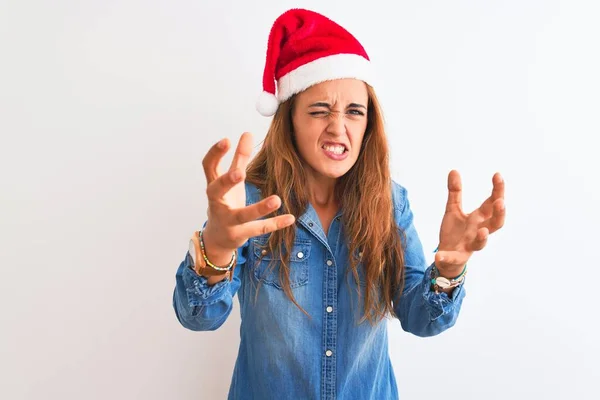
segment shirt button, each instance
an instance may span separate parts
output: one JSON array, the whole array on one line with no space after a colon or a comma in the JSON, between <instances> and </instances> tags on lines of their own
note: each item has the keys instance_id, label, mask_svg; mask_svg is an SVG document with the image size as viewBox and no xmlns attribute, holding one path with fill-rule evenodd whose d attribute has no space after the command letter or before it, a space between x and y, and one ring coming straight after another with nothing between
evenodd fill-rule
<instances>
[{"instance_id":1,"label":"shirt button","mask_svg":"<svg viewBox=\"0 0 600 400\"><path fill-rule=\"evenodd\" d=\"M297 255L297 257L301 259L301 258L305 257L304 256L303 252L298 252Z\"/></svg>"},{"instance_id":2,"label":"shirt button","mask_svg":"<svg viewBox=\"0 0 600 400\"><path fill-rule=\"evenodd\" d=\"M266 255L267 254L267 250L265 250L263 249L261 253L262 255Z\"/></svg>"},{"instance_id":3,"label":"shirt button","mask_svg":"<svg viewBox=\"0 0 600 400\"><path fill-rule=\"evenodd\" d=\"M329 306L328 306L326 310L327 310L328 313L331 313L333 311L333 307Z\"/></svg>"},{"instance_id":4,"label":"shirt button","mask_svg":"<svg viewBox=\"0 0 600 400\"><path fill-rule=\"evenodd\" d=\"M360 252L359 253L359 257L362 257L363 253L362 251Z\"/></svg>"},{"instance_id":5,"label":"shirt button","mask_svg":"<svg viewBox=\"0 0 600 400\"><path fill-rule=\"evenodd\" d=\"M326 262L328 266L330 266L334 263L330 260L326 260L328 261Z\"/></svg>"},{"instance_id":6,"label":"shirt button","mask_svg":"<svg viewBox=\"0 0 600 400\"><path fill-rule=\"evenodd\" d=\"M333 352L331 350L327 350L326 353L326 354L328 357L332 356Z\"/></svg>"},{"instance_id":7,"label":"shirt button","mask_svg":"<svg viewBox=\"0 0 600 400\"><path fill-rule=\"evenodd\" d=\"M311 222L310 221L308 225L311 227L313 227L313 223Z\"/></svg>"}]
</instances>

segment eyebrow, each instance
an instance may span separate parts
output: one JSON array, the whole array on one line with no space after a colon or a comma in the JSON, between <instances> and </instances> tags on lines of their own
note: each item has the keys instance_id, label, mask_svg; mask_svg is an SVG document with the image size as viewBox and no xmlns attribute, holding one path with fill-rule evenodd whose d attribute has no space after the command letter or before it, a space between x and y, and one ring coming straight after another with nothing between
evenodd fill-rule
<instances>
[{"instance_id":1,"label":"eyebrow","mask_svg":"<svg viewBox=\"0 0 600 400\"><path fill-rule=\"evenodd\" d=\"M331 108L331 106L329 103L323 102L318 102L310 105L309 104L309 108L312 107L322 107ZM351 103L346 107L349 108L362 108L366 110L367 109L364 105L356 103Z\"/></svg>"}]
</instances>

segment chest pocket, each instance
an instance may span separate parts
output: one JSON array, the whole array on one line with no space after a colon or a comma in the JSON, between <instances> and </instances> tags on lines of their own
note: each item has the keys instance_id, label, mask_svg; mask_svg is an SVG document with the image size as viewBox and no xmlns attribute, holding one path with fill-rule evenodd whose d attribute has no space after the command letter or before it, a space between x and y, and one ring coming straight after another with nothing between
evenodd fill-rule
<instances>
[{"instance_id":1,"label":"chest pocket","mask_svg":"<svg viewBox=\"0 0 600 400\"><path fill-rule=\"evenodd\" d=\"M277 288L283 291L283 280L280 276L281 259L279 253L273 254L268 250L266 238L256 238L253 245L254 259L253 271L255 278L263 283ZM310 240L296 239L289 255L290 285L292 289L307 284L309 277L309 263L311 248L311 244Z\"/></svg>"}]
</instances>

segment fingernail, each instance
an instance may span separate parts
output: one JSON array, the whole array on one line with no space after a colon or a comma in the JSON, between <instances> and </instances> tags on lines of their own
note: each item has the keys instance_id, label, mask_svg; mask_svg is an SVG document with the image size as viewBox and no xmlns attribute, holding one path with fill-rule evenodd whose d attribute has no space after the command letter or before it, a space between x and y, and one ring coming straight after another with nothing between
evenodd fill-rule
<instances>
[{"instance_id":1,"label":"fingernail","mask_svg":"<svg viewBox=\"0 0 600 400\"><path fill-rule=\"evenodd\" d=\"M223 138L222 140L218 142L218 147L222 149L225 148L226 142L225 138L224 140Z\"/></svg>"},{"instance_id":2,"label":"fingernail","mask_svg":"<svg viewBox=\"0 0 600 400\"><path fill-rule=\"evenodd\" d=\"M272 199L268 201L268 207L270 208L274 208L277 204L277 203L276 199Z\"/></svg>"},{"instance_id":3,"label":"fingernail","mask_svg":"<svg viewBox=\"0 0 600 400\"><path fill-rule=\"evenodd\" d=\"M233 180L237 182L241 177L241 171L239 170L235 170L232 174L232 176Z\"/></svg>"}]
</instances>

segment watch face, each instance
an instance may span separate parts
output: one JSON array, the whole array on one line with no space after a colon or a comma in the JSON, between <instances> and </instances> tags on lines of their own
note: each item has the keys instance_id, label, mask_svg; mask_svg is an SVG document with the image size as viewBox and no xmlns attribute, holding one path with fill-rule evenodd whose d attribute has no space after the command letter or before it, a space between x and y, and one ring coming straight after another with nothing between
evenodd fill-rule
<instances>
[{"instance_id":1,"label":"watch face","mask_svg":"<svg viewBox=\"0 0 600 400\"><path fill-rule=\"evenodd\" d=\"M191 256L194 263L195 266L196 264L196 253L194 243L192 239L190 239L189 244L189 253Z\"/></svg>"},{"instance_id":2,"label":"watch face","mask_svg":"<svg viewBox=\"0 0 600 400\"><path fill-rule=\"evenodd\" d=\"M451 282L446 278L442 277L437 277L436 280L436 284L441 288L448 288L451 286Z\"/></svg>"}]
</instances>

